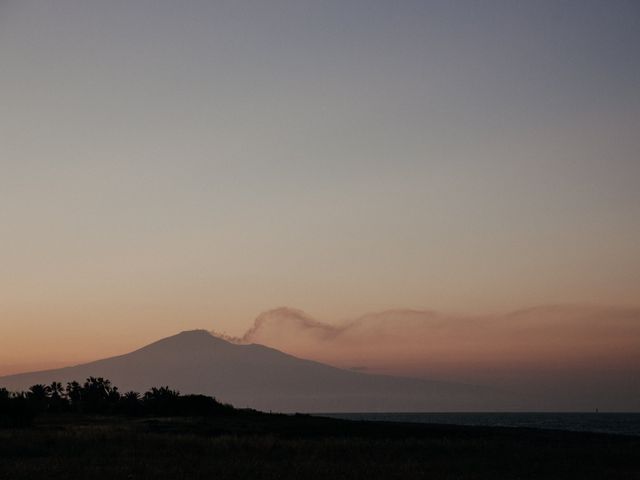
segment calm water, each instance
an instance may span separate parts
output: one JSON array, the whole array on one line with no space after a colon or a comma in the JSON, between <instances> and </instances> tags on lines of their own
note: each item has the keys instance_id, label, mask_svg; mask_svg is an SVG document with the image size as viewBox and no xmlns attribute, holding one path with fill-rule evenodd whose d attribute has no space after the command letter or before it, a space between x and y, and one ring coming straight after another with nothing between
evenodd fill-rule
<instances>
[{"instance_id":1,"label":"calm water","mask_svg":"<svg viewBox=\"0 0 640 480\"><path fill-rule=\"evenodd\" d=\"M630 435L640 435L640 413L512 413L507 413L334 413L322 414L322 416L353 420L404 422L486 426L524 427L623 434Z\"/></svg>"}]
</instances>

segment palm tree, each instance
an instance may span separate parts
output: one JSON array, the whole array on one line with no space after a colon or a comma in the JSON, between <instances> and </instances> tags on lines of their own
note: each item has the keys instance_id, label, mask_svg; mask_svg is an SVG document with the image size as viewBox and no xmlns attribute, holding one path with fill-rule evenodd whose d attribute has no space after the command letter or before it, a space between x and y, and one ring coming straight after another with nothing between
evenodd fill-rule
<instances>
[{"instance_id":1,"label":"palm tree","mask_svg":"<svg viewBox=\"0 0 640 480\"><path fill-rule=\"evenodd\" d=\"M48 388L50 393L50 397L49 402L50 410L58 412L68 410L69 405L69 401L65 394L62 383L53 381Z\"/></svg>"},{"instance_id":2,"label":"palm tree","mask_svg":"<svg viewBox=\"0 0 640 480\"><path fill-rule=\"evenodd\" d=\"M76 409L80 409L81 405L82 395L82 387L77 381L67 382L66 391L66 396L69 400L72 406Z\"/></svg>"},{"instance_id":3,"label":"palm tree","mask_svg":"<svg viewBox=\"0 0 640 480\"><path fill-rule=\"evenodd\" d=\"M117 388L112 387L110 381L101 377L89 377L85 382L81 390L82 394L82 399L83 405L90 411L96 413L100 413L105 411L109 405L115 403L119 398L119 393L117 392Z\"/></svg>"},{"instance_id":4,"label":"palm tree","mask_svg":"<svg viewBox=\"0 0 640 480\"><path fill-rule=\"evenodd\" d=\"M122 397L123 400L129 402L137 402L140 398L140 394L134 391L130 391L123 394Z\"/></svg>"},{"instance_id":5,"label":"palm tree","mask_svg":"<svg viewBox=\"0 0 640 480\"><path fill-rule=\"evenodd\" d=\"M144 405L156 413L161 414L172 414L177 409L177 405L180 394L178 391L170 389L168 386L158 388L154 387L149 391L146 392L143 397Z\"/></svg>"},{"instance_id":6,"label":"palm tree","mask_svg":"<svg viewBox=\"0 0 640 480\"><path fill-rule=\"evenodd\" d=\"M145 399L170 399L178 397L180 395L179 391L170 389L167 385L159 388L153 386L150 391L148 391L144 394Z\"/></svg>"},{"instance_id":7,"label":"palm tree","mask_svg":"<svg viewBox=\"0 0 640 480\"><path fill-rule=\"evenodd\" d=\"M55 382L55 381L50 384L48 388L50 393L51 398L61 398L64 396L64 392L62 384L59 382Z\"/></svg>"},{"instance_id":8,"label":"palm tree","mask_svg":"<svg viewBox=\"0 0 640 480\"><path fill-rule=\"evenodd\" d=\"M108 392L107 399L110 404L116 404L120 401L121 395L117 387L112 387L110 391Z\"/></svg>"},{"instance_id":9,"label":"palm tree","mask_svg":"<svg viewBox=\"0 0 640 480\"><path fill-rule=\"evenodd\" d=\"M46 410L48 406L50 392L49 387L42 384L36 384L31 387L27 393L27 397L30 403L35 406L38 410Z\"/></svg>"},{"instance_id":10,"label":"palm tree","mask_svg":"<svg viewBox=\"0 0 640 480\"><path fill-rule=\"evenodd\" d=\"M31 386L28 392L29 397L35 400L46 400L49 396L50 392L49 387L42 384L38 384Z\"/></svg>"}]
</instances>

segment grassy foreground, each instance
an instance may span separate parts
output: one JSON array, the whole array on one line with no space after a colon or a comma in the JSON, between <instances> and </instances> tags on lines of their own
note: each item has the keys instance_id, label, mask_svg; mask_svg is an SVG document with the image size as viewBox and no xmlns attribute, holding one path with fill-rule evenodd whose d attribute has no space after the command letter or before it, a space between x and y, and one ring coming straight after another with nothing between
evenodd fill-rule
<instances>
[{"instance_id":1,"label":"grassy foreground","mask_svg":"<svg viewBox=\"0 0 640 480\"><path fill-rule=\"evenodd\" d=\"M0 428L0 478L5 479L215 479L418 479L568 479L640 479L640 438L619 436L519 429L357 422L302 416L273 415L247 412L247 414L201 418L176 417L154 418L131 418L123 416L91 416L74 414L40 415L32 426Z\"/></svg>"}]
</instances>

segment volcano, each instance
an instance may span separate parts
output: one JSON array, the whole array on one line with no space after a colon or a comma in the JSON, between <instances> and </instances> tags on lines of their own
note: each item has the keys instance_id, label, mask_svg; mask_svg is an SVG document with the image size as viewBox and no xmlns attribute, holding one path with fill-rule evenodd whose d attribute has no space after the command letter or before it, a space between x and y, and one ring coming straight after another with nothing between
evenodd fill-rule
<instances>
[{"instance_id":1,"label":"volcano","mask_svg":"<svg viewBox=\"0 0 640 480\"><path fill-rule=\"evenodd\" d=\"M90 376L107 378L122 391L144 391L154 386L169 386L183 393L197 393L210 395L236 406L284 412L476 411L500 408L509 409L514 406L504 394L485 387L411 378L369 374L342 369L292 356L277 350L256 344L235 344L214 336L205 330L192 330L165 338L129 353L71 367L0 377L0 386L13 391L27 390L33 384L48 384L54 381L67 382L75 380L82 382Z\"/></svg>"}]
</instances>

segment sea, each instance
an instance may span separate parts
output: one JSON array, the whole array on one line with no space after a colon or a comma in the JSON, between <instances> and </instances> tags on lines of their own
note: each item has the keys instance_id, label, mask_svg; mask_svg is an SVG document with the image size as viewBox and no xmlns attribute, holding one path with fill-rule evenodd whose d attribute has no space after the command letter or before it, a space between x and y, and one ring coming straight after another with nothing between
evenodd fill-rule
<instances>
[{"instance_id":1,"label":"sea","mask_svg":"<svg viewBox=\"0 0 640 480\"><path fill-rule=\"evenodd\" d=\"M516 412L500 413L493 413L324 413L320 416L360 421L408 422L476 426L520 427L615 434L640 436L640 413L606 413L602 412L576 413L526 413Z\"/></svg>"}]
</instances>

